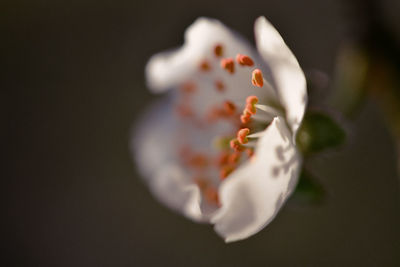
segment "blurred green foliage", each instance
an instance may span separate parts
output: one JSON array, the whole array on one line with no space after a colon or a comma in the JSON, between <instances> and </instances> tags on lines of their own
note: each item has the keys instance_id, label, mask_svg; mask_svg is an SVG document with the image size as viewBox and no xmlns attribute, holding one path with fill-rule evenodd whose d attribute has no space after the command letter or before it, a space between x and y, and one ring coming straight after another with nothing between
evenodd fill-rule
<instances>
[{"instance_id":1,"label":"blurred green foliage","mask_svg":"<svg viewBox=\"0 0 400 267\"><path fill-rule=\"evenodd\" d=\"M336 147L344 143L346 138L346 134L342 127L334 120L328 115L321 112L312 111L308 111L305 116L303 123L299 130L297 137L297 143L300 149L304 155L308 155L314 153L320 152L326 149Z\"/></svg>"},{"instance_id":2,"label":"blurred green foliage","mask_svg":"<svg viewBox=\"0 0 400 267\"><path fill-rule=\"evenodd\" d=\"M319 204L324 200L325 192L322 186L315 177L314 177L307 171L303 167L303 169L300 175L298 184L295 191L291 197L291 202L297 204Z\"/></svg>"}]
</instances>

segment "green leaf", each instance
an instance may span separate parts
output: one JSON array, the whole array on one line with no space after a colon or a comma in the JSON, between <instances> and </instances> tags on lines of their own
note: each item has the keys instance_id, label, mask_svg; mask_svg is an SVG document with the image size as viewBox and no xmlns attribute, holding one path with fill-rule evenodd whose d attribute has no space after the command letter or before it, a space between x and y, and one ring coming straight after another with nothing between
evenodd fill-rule
<instances>
[{"instance_id":1,"label":"green leaf","mask_svg":"<svg viewBox=\"0 0 400 267\"><path fill-rule=\"evenodd\" d=\"M329 116L321 112L310 111L306 113L306 114L302 125L299 130L297 137L297 142L303 154L308 154L313 153L320 152L328 148L336 147L344 143L346 138L346 134L342 127L337 123Z\"/></svg>"},{"instance_id":2,"label":"green leaf","mask_svg":"<svg viewBox=\"0 0 400 267\"><path fill-rule=\"evenodd\" d=\"M323 200L325 195L325 191L320 183L309 173L303 169L300 175L298 184L294 192L291 197L291 202L297 204L320 204Z\"/></svg>"}]
</instances>

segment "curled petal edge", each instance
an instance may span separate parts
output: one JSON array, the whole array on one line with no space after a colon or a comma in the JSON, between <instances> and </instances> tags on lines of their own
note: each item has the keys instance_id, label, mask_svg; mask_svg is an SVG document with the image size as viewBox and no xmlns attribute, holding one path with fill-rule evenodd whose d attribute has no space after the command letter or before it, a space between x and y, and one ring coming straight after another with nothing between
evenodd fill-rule
<instances>
[{"instance_id":1,"label":"curled petal edge","mask_svg":"<svg viewBox=\"0 0 400 267\"><path fill-rule=\"evenodd\" d=\"M306 80L303 72L297 60L289 48L284 41L279 33L265 17L260 17L256 20L254 28L257 48L261 56L269 66L277 91L280 101L286 112L286 119L293 134L293 139L295 139L296 134L304 115L307 102L307 98Z\"/></svg>"},{"instance_id":2,"label":"curled petal edge","mask_svg":"<svg viewBox=\"0 0 400 267\"><path fill-rule=\"evenodd\" d=\"M145 111L141 119L134 128L132 132L131 146L131 150L138 167L138 168L152 192L161 203L195 221L201 222L206 221L200 210L201 195L197 185L189 181L179 166L176 165L175 161L171 156L171 152L174 148L172 135L175 134L173 130L178 122L174 119L170 97L167 96L153 104ZM165 143L165 138L171 141Z\"/></svg>"},{"instance_id":3,"label":"curled petal edge","mask_svg":"<svg viewBox=\"0 0 400 267\"><path fill-rule=\"evenodd\" d=\"M192 220L199 222L207 222L203 215L200 208L201 196L198 186L193 183L188 182L187 178L178 166L171 164L161 169L155 177L149 182L150 189L154 195L158 198L160 202L165 204L168 207L177 212L182 214Z\"/></svg>"},{"instance_id":4,"label":"curled petal edge","mask_svg":"<svg viewBox=\"0 0 400 267\"><path fill-rule=\"evenodd\" d=\"M175 87L182 82L185 78L193 76L193 74L198 68L198 64L200 60L204 59L204 56L210 53L210 48L218 43L229 44L224 50L224 55L236 55L235 51L240 51L252 54L254 51L246 40L219 21L215 19L200 17L193 24L189 26L185 32L185 40L183 46L171 51L158 53L150 58L145 70L148 87L155 93L160 93Z\"/></svg>"},{"instance_id":5,"label":"curled petal edge","mask_svg":"<svg viewBox=\"0 0 400 267\"><path fill-rule=\"evenodd\" d=\"M258 232L270 223L294 189L297 183L301 164L301 158L292 140L292 135L286 124L284 119L277 116L264 132L256 148L255 158L250 160L230 176L221 184L219 192L220 196L220 201L222 206L211 219L211 223L213 223L215 231L228 242L237 241L248 237Z\"/></svg>"}]
</instances>

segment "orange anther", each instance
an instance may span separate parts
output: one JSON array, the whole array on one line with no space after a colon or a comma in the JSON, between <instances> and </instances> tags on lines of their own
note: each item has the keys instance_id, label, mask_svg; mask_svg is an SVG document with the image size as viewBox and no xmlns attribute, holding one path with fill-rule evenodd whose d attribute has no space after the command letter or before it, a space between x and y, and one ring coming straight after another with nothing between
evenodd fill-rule
<instances>
[{"instance_id":1,"label":"orange anther","mask_svg":"<svg viewBox=\"0 0 400 267\"><path fill-rule=\"evenodd\" d=\"M198 177L194 178L194 181L202 192L204 190L208 187L209 183L206 178L201 177Z\"/></svg>"},{"instance_id":2,"label":"orange anther","mask_svg":"<svg viewBox=\"0 0 400 267\"><path fill-rule=\"evenodd\" d=\"M241 153L239 152L235 152L229 156L229 163L233 165L237 164L239 161L241 157Z\"/></svg>"},{"instance_id":3,"label":"orange anther","mask_svg":"<svg viewBox=\"0 0 400 267\"><path fill-rule=\"evenodd\" d=\"M197 168L204 168L208 165L208 161L206 156L201 154L195 154L188 160L188 164L192 167Z\"/></svg>"},{"instance_id":4,"label":"orange anther","mask_svg":"<svg viewBox=\"0 0 400 267\"><path fill-rule=\"evenodd\" d=\"M194 116L194 113L192 109L188 106L184 104L179 104L181 105L177 105L176 108L177 113L182 117L190 117Z\"/></svg>"},{"instance_id":5,"label":"orange anther","mask_svg":"<svg viewBox=\"0 0 400 267\"><path fill-rule=\"evenodd\" d=\"M215 44L214 51L215 56L220 57L223 55L223 46L221 44L217 44L216 46Z\"/></svg>"},{"instance_id":6,"label":"orange anther","mask_svg":"<svg viewBox=\"0 0 400 267\"><path fill-rule=\"evenodd\" d=\"M250 148L246 149L246 154L250 157L252 157L254 154L254 149L253 148Z\"/></svg>"},{"instance_id":7,"label":"orange anther","mask_svg":"<svg viewBox=\"0 0 400 267\"><path fill-rule=\"evenodd\" d=\"M210 109L207 114L206 117L207 122L211 123L216 121L217 117L218 119L217 113L215 108L211 109Z\"/></svg>"},{"instance_id":8,"label":"orange anther","mask_svg":"<svg viewBox=\"0 0 400 267\"><path fill-rule=\"evenodd\" d=\"M236 59L237 63L243 66L252 66L254 65L254 61L248 56L247 55L237 54Z\"/></svg>"},{"instance_id":9,"label":"orange anther","mask_svg":"<svg viewBox=\"0 0 400 267\"><path fill-rule=\"evenodd\" d=\"M211 70L211 66L207 60L204 60L200 62L199 66L200 70L206 72Z\"/></svg>"},{"instance_id":10,"label":"orange anther","mask_svg":"<svg viewBox=\"0 0 400 267\"><path fill-rule=\"evenodd\" d=\"M261 87L263 86L263 77L262 73L260 69L255 69L252 73L252 83L254 86Z\"/></svg>"},{"instance_id":11,"label":"orange anther","mask_svg":"<svg viewBox=\"0 0 400 267\"><path fill-rule=\"evenodd\" d=\"M215 108L210 109L207 114L207 121L209 122L213 122L219 118L219 109L218 109L214 107Z\"/></svg>"},{"instance_id":12,"label":"orange anther","mask_svg":"<svg viewBox=\"0 0 400 267\"><path fill-rule=\"evenodd\" d=\"M217 159L217 164L218 166L222 166L227 164L229 160L229 155L230 157L229 153L225 152L224 152L220 154Z\"/></svg>"},{"instance_id":13,"label":"orange anther","mask_svg":"<svg viewBox=\"0 0 400 267\"><path fill-rule=\"evenodd\" d=\"M246 99L246 103L249 104L250 104L254 105L258 103L258 97L256 96L248 96Z\"/></svg>"},{"instance_id":14,"label":"orange anther","mask_svg":"<svg viewBox=\"0 0 400 267\"><path fill-rule=\"evenodd\" d=\"M220 171L220 179L223 180L229 176L229 174L230 174L234 171L234 167L230 165L225 165L227 166L222 167Z\"/></svg>"},{"instance_id":15,"label":"orange anther","mask_svg":"<svg viewBox=\"0 0 400 267\"><path fill-rule=\"evenodd\" d=\"M218 192L214 187L208 186L204 191L204 196L207 201L212 204L219 205L220 205L219 200Z\"/></svg>"},{"instance_id":16,"label":"orange anther","mask_svg":"<svg viewBox=\"0 0 400 267\"><path fill-rule=\"evenodd\" d=\"M258 97L256 96L248 96L246 99L246 106L244 112L245 113L250 113L252 115L256 114L256 108L255 106L258 102Z\"/></svg>"},{"instance_id":17,"label":"orange anther","mask_svg":"<svg viewBox=\"0 0 400 267\"><path fill-rule=\"evenodd\" d=\"M251 118L251 114L247 113L246 113L242 115L241 115L240 119L243 124L246 124L250 122Z\"/></svg>"},{"instance_id":18,"label":"orange anther","mask_svg":"<svg viewBox=\"0 0 400 267\"><path fill-rule=\"evenodd\" d=\"M215 86L217 90L217 91L222 92L225 90L225 86L223 82L219 80L215 81Z\"/></svg>"},{"instance_id":19,"label":"orange anther","mask_svg":"<svg viewBox=\"0 0 400 267\"><path fill-rule=\"evenodd\" d=\"M221 60L221 67L226 70L230 73L233 74L234 72L234 62L232 58L226 58Z\"/></svg>"},{"instance_id":20,"label":"orange anther","mask_svg":"<svg viewBox=\"0 0 400 267\"><path fill-rule=\"evenodd\" d=\"M246 104L246 106L244 112L244 113L246 112L251 114L252 115L256 114L256 107L254 105L250 104Z\"/></svg>"},{"instance_id":21,"label":"orange anther","mask_svg":"<svg viewBox=\"0 0 400 267\"><path fill-rule=\"evenodd\" d=\"M216 121L217 120L222 118L226 118L228 115L224 109L216 107L212 107L214 108L210 109L207 115L207 121L211 123Z\"/></svg>"},{"instance_id":22,"label":"orange anther","mask_svg":"<svg viewBox=\"0 0 400 267\"><path fill-rule=\"evenodd\" d=\"M240 152L244 150L244 148L240 142L235 138L236 139L232 139L230 142L230 144L231 148L235 150L236 151Z\"/></svg>"},{"instance_id":23,"label":"orange anther","mask_svg":"<svg viewBox=\"0 0 400 267\"><path fill-rule=\"evenodd\" d=\"M247 136L250 132L249 128L242 128L244 129L240 129L237 133L237 139L240 144L244 144L248 143L248 139Z\"/></svg>"},{"instance_id":24,"label":"orange anther","mask_svg":"<svg viewBox=\"0 0 400 267\"><path fill-rule=\"evenodd\" d=\"M224 111L225 111L227 115L232 115L234 114L236 110L236 106L230 101L225 101L224 104Z\"/></svg>"},{"instance_id":25,"label":"orange anther","mask_svg":"<svg viewBox=\"0 0 400 267\"><path fill-rule=\"evenodd\" d=\"M183 83L180 88L182 92L187 93L192 93L196 91L196 87L195 83L191 82L185 82L187 83Z\"/></svg>"}]
</instances>

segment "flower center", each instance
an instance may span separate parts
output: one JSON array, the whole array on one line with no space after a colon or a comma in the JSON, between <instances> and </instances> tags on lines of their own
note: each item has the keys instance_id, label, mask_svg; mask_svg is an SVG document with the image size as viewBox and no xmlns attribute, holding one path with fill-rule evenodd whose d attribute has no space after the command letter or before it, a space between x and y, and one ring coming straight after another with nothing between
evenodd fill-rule
<instances>
[{"instance_id":1,"label":"flower center","mask_svg":"<svg viewBox=\"0 0 400 267\"><path fill-rule=\"evenodd\" d=\"M217 189L221 181L225 179L245 161L253 157L256 140L261 134L257 132L264 129L280 111L259 102L263 100L256 96L257 92L249 95L244 99L232 99L236 90L239 91L244 89L238 87L232 80L238 75L247 80L255 90L259 88L270 87L269 83L264 79L262 71L255 67L255 62L250 56L243 54L237 54L235 59L228 57L224 57L225 47L221 44L215 44L210 51L211 57L199 60L198 69L200 80L187 81L180 86L178 101L176 105L176 112L181 119L188 121L196 126L199 132L209 129L218 129L218 125L228 125L223 132L217 130L214 136L208 138L209 143L213 144L211 149L202 152L195 144L182 143L179 153L181 162L192 176L194 181L198 186L208 204L219 206L218 193ZM194 102L196 95L208 95L215 95L212 103L200 103L200 108L206 107L204 113L194 111L194 107L199 104ZM205 80L211 80L212 86L203 86ZM214 92L203 92L211 87ZM221 98L225 100L218 102L214 101Z\"/></svg>"}]
</instances>

